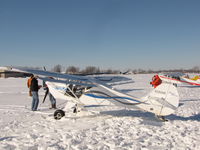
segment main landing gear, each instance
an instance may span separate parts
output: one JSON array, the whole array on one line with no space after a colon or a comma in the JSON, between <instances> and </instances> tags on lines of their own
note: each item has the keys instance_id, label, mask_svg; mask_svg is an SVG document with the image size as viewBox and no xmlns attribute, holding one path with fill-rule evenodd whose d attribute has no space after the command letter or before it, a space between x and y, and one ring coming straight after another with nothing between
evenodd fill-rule
<instances>
[{"instance_id":1,"label":"main landing gear","mask_svg":"<svg viewBox=\"0 0 200 150\"><path fill-rule=\"evenodd\" d=\"M54 114L54 119L59 120L64 116L65 116L65 111L64 111L60 109L59 109L55 111ZM81 108L80 110L80 106L79 108L77 104L76 105L72 107L74 115L75 114L78 114L76 113L80 112Z\"/></svg>"},{"instance_id":2,"label":"main landing gear","mask_svg":"<svg viewBox=\"0 0 200 150\"><path fill-rule=\"evenodd\" d=\"M73 111L73 113L77 113L80 112L80 106L79 108L77 104L76 103L74 107L72 107Z\"/></svg>"},{"instance_id":3,"label":"main landing gear","mask_svg":"<svg viewBox=\"0 0 200 150\"><path fill-rule=\"evenodd\" d=\"M65 112L63 110L59 109L60 110L56 110L54 113L54 119L59 120L64 116L65 116Z\"/></svg>"}]
</instances>

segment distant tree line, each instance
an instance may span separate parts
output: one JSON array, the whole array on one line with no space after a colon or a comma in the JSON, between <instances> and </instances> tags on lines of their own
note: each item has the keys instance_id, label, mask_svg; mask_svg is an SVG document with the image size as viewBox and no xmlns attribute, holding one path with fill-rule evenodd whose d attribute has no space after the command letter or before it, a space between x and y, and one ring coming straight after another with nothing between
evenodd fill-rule
<instances>
[{"instance_id":1,"label":"distant tree line","mask_svg":"<svg viewBox=\"0 0 200 150\"><path fill-rule=\"evenodd\" d=\"M200 73L200 67L196 66L190 69L166 69L154 70L148 69L150 70L138 69L128 69L128 70L123 72L119 70L107 69L101 69L98 67L92 66L88 66L83 69L78 68L80 67L73 66L69 66L65 69L62 68L65 68L60 65L55 65L51 70L51 71L56 72L70 74L91 75L89 74L143 74L152 73L169 72L174 72L191 73Z\"/></svg>"},{"instance_id":2,"label":"distant tree line","mask_svg":"<svg viewBox=\"0 0 200 150\"><path fill-rule=\"evenodd\" d=\"M118 70L106 69L108 70L103 70L98 67L92 66L88 66L84 69L81 70L79 67L71 66L67 67L65 71L63 71L63 67L61 65L57 65L53 67L52 70L54 72L59 72L59 73L63 72L67 74L76 74L83 75L98 74L120 74L120 71Z\"/></svg>"},{"instance_id":3,"label":"distant tree line","mask_svg":"<svg viewBox=\"0 0 200 150\"><path fill-rule=\"evenodd\" d=\"M190 69L164 69L154 70L148 69L150 70L136 69L132 70L133 73L137 74L138 72L138 74L153 73L169 72L174 72L189 73L200 73L200 67L196 66Z\"/></svg>"}]
</instances>

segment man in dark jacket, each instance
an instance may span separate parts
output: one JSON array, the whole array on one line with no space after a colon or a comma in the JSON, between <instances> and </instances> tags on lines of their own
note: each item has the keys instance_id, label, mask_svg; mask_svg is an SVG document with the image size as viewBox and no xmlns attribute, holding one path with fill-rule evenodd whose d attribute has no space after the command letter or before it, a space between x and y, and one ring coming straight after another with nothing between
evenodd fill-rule
<instances>
[{"instance_id":1,"label":"man in dark jacket","mask_svg":"<svg viewBox=\"0 0 200 150\"><path fill-rule=\"evenodd\" d=\"M32 108L31 106L32 111L36 111L38 106L39 102L38 90L42 87L38 85L37 75L36 77L35 75L32 79L31 83L30 88L32 95Z\"/></svg>"}]
</instances>

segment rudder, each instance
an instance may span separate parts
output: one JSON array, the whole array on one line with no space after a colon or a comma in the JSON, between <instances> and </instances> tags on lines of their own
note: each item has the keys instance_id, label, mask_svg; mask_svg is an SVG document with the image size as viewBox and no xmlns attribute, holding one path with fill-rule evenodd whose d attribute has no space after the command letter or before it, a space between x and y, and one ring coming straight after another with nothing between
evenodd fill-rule
<instances>
[{"instance_id":1,"label":"rudder","mask_svg":"<svg viewBox=\"0 0 200 150\"><path fill-rule=\"evenodd\" d=\"M143 109L151 112L154 113L159 116L164 116L172 114L175 111L179 104L179 95L176 87L172 84L167 83L163 83L160 85L152 91L144 98L146 105L147 106L143 105L142 107Z\"/></svg>"}]
</instances>

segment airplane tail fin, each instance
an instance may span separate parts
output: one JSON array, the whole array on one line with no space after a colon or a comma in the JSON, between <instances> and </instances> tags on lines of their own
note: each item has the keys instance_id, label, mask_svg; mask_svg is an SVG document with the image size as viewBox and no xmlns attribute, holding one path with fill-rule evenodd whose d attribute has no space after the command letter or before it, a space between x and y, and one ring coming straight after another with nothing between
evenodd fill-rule
<instances>
[{"instance_id":1,"label":"airplane tail fin","mask_svg":"<svg viewBox=\"0 0 200 150\"><path fill-rule=\"evenodd\" d=\"M143 99L145 103L138 106L145 110L153 113L159 116L164 116L172 114L175 111L179 104L179 95L176 87L172 84L166 83L162 83L156 88L152 91L145 97Z\"/></svg>"}]
</instances>

